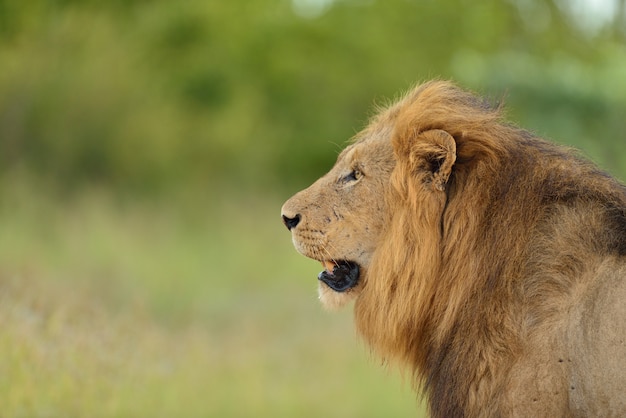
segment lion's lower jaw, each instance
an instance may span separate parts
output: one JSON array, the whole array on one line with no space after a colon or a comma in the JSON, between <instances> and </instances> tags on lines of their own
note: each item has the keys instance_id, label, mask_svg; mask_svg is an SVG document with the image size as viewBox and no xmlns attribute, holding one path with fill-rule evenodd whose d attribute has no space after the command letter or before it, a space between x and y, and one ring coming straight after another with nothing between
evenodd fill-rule
<instances>
[{"instance_id":1,"label":"lion's lower jaw","mask_svg":"<svg viewBox=\"0 0 626 418\"><path fill-rule=\"evenodd\" d=\"M357 289L351 289L345 292L340 293L333 290L325 284L323 282L319 282L318 287L318 291L319 299L322 303L323 307L331 311L337 311L343 307L351 301L355 299L358 294Z\"/></svg>"}]
</instances>

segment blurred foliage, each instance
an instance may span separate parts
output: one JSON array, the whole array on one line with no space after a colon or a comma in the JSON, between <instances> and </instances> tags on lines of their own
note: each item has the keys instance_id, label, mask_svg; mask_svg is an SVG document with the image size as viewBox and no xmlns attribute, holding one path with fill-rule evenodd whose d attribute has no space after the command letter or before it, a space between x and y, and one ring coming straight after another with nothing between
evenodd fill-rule
<instances>
[{"instance_id":1,"label":"blurred foliage","mask_svg":"<svg viewBox=\"0 0 626 418\"><path fill-rule=\"evenodd\" d=\"M580 9L586 3L551 0L468 1L364 0L249 0L245 2L138 0L0 0L0 175L22 171L63 190L76 190L93 183L128 192L167 191L182 184L210 189L215 186L264 189L277 187L293 191L328 169L341 145L365 123L374 103L390 99L416 82L435 77L453 79L461 84L497 98L505 97L513 121L559 141L578 146L608 169L626 179L626 63L624 1L607 2L617 7L609 18Z\"/></svg>"}]
</instances>

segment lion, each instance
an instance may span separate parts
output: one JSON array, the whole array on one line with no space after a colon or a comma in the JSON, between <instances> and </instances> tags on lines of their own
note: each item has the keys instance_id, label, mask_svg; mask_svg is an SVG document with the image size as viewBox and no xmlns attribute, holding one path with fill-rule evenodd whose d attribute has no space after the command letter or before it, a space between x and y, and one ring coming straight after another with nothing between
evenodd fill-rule
<instances>
[{"instance_id":1,"label":"lion","mask_svg":"<svg viewBox=\"0 0 626 418\"><path fill-rule=\"evenodd\" d=\"M447 81L431 81L415 88L392 105L382 109L340 154L330 172L288 200L282 208L282 216L298 252L321 263L325 269L318 275L321 304L334 310L353 300L356 331L386 363L395 364L409 374L416 389L425 395L432 417L626 417L626 187L572 150L550 143L503 120L501 109Z\"/></svg>"}]
</instances>

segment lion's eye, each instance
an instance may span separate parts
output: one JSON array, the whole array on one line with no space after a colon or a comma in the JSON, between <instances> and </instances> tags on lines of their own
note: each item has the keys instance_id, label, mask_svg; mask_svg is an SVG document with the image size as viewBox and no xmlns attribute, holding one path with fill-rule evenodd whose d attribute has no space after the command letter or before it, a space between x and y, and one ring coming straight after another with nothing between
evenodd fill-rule
<instances>
[{"instance_id":1,"label":"lion's eye","mask_svg":"<svg viewBox=\"0 0 626 418\"><path fill-rule=\"evenodd\" d=\"M341 180L345 183L355 181L359 179L362 175L361 171L359 169L355 168L348 174L344 176Z\"/></svg>"}]
</instances>

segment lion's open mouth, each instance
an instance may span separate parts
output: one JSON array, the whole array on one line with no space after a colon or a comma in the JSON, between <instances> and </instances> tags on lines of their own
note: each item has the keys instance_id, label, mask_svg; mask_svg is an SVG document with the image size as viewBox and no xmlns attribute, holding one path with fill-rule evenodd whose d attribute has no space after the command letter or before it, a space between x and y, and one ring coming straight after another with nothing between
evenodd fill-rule
<instances>
[{"instance_id":1,"label":"lion's open mouth","mask_svg":"<svg viewBox=\"0 0 626 418\"><path fill-rule=\"evenodd\" d=\"M352 288L357 285L359 279L360 271L359 266L355 263L347 261L340 261L336 262L332 261L323 261L322 264L326 269L318 275L318 279L337 292L344 292Z\"/></svg>"}]
</instances>

